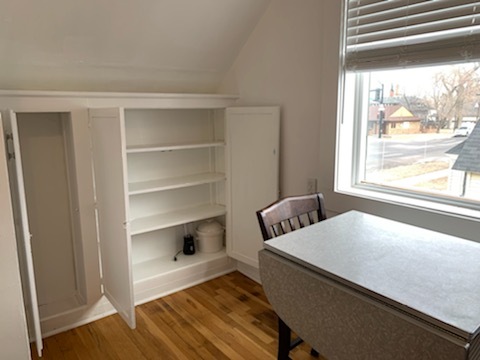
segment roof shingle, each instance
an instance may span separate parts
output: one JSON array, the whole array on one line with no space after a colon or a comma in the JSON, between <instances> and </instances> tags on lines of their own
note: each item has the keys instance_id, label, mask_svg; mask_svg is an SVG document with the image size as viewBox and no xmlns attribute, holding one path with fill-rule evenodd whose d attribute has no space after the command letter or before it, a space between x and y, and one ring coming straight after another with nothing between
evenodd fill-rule
<instances>
[{"instance_id":1,"label":"roof shingle","mask_svg":"<svg viewBox=\"0 0 480 360\"><path fill-rule=\"evenodd\" d=\"M476 124L468 138L463 142L463 146L459 153L458 157L451 169L457 170L480 173L480 121L476 123ZM450 151L454 149L452 148Z\"/></svg>"}]
</instances>

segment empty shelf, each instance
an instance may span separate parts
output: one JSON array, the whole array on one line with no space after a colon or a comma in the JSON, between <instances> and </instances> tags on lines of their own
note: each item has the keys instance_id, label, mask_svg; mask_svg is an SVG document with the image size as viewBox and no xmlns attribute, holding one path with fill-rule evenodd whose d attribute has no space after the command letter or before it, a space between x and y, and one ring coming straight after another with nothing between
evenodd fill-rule
<instances>
[{"instance_id":1,"label":"empty shelf","mask_svg":"<svg viewBox=\"0 0 480 360\"><path fill-rule=\"evenodd\" d=\"M162 229L183 224L224 215L226 212L225 206L207 204L209 205L202 205L167 213L158 214L146 217L135 219L131 221L131 235L136 235L148 232Z\"/></svg>"},{"instance_id":2,"label":"empty shelf","mask_svg":"<svg viewBox=\"0 0 480 360\"><path fill-rule=\"evenodd\" d=\"M150 145L145 145L127 146L126 152L129 153L153 152L158 151L167 151L188 149L192 149L214 147L220 147L225 145L225 141L212 141L210 142L188 143L162 144Z\"/></svg>"},{"instance_id":3,"label":"empty shelf","mask_svg":"<svg viewBox=\"0 0 480 360\"><path fill-rule=\"evenodd\" d=\"M151 192L167 190L204 184L217 182L225 180L225 174L221 173L202 173L204 174L199 174L163 179L153 180L141 182L129 183L129 195L135 195L142 194Z\"/></svg>"}]
</instances>

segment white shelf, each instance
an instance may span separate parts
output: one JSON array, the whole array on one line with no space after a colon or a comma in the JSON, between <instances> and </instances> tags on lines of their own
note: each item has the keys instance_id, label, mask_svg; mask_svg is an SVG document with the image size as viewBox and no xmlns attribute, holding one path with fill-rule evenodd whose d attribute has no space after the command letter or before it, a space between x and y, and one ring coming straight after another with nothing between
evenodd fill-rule
<instances>
[{"instance_id":1,"label":"white shelf","mask_svg":"<svg viewBox=\"0 0 480 360\"><path fill-rule=\"evenodd\" d=\"M134 283L136 283L156 277L160 275L164 276L170 273L212 261L225 258L227 257L225 249L215 253L207 253L197 252L192 255L185 255L181 252L177 257L177 261L173 260L174 255L157 258L139 263L133 265L133 269Z\"/></svg>"},{"instance_id":2,"label":"white shelf","mask_svg":"<svg viewBox=\"0 0 480 360\"><path fill-rule=\"evenodd\" d=\"M134 219L131 222L131 235L137 235L148 232L162 229L187 223L207 219L223 215L227 212L225 206L219 205L212 205L203 205L167 213L164 213L146 217Z\"/></svg>"},{"instance_id":3,"label":"white shelf","mask_svg":"<svg viewBox=\"0 0 480 360\"><path fill-rule=\"evenodd\" d=\"M129 195L136 195L159 191L168 190L204 184L213 183L225 180L225 173L201 173L203 174L198 174L186 176L155 180L131 183L129 185Z\"/></svg>"},{"instance_id":4,"label":"white shelf","mask_svg":"<svg viewBox=\"0 0 480 360\"><path fill-rule=\"evenodd\" d=\"M186 143L159 144L129 146L127 146L126 153L142 153L146 152L169 151L175 150L196 149L214 147L220 147L225 146L225 141L212 141L210 142Z\"/></svg>"}]
</instances>

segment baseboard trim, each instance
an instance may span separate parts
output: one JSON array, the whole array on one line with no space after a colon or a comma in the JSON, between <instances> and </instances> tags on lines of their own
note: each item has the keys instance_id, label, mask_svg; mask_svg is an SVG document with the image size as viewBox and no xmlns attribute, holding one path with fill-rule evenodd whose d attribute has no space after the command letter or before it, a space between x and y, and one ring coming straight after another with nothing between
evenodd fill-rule
<instances>
[{"instance_id":1,"label":"baseboard trim","mask_svg":"<svg viewBox=\"0 0 480 360\"><path fill-rule=\"evenodd\" d=\"M240 261L237 261L237 270L241 273L260 284L261 284L259 269L250 265L244 263Z\"/></svg>"}]
</instances>

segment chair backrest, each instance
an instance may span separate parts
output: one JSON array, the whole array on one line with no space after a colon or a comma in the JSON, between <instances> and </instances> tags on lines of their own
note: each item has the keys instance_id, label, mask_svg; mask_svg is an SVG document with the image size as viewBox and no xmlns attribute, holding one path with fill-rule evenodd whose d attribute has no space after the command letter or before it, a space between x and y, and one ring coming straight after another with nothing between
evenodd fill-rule
<instances>
[{"instance_id":1,"label":"chair backrest","mask_svg":"<svg viewBox=\"0 0 480 360\"><path fill-rule=\"evenodd\" d=\"M323 194L319 193L304 195L292 196L281 199L258 211L257 216L264 241L272 238L298 229L326 219L326 215Z\"/></svg>"}]
</instances>

